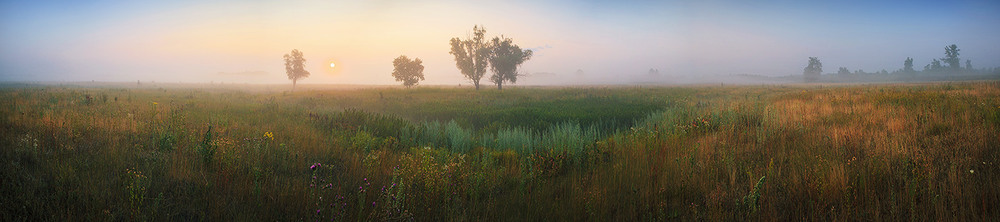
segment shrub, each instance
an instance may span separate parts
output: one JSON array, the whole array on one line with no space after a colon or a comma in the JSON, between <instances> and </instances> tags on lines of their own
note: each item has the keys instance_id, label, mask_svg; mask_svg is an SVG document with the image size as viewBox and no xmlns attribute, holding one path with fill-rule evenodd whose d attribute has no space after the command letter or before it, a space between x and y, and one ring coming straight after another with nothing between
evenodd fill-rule
<instances>
[{"instance_id":1,"label":"shrub","mask_svg":"<svg viewBox=\"0 0 1000 222\"><path fill-rule=\"evenodd\" d=\"M504 150L513 150L519 153L524 154L530 153L535 151L535 141L534 137L530 131L522 128L514 128L512 129L506 129L498 131L496 134L492 135L483 136L481 144L488 147L503 151Z\"/></svg>"},{"instance_id":2,"label":"shrub","mask_svg":"<svg viewBox=\"0 0 1000 222\"><path fill-rule=\"evenodd\" d=\"M464 129L460 126L453 120L445 126L444 130L446 135L449 142L449 146L452 152L458 152L465 153L472 149L473 141L472 136L472 132Z\"/></svg>"}]
</instances>

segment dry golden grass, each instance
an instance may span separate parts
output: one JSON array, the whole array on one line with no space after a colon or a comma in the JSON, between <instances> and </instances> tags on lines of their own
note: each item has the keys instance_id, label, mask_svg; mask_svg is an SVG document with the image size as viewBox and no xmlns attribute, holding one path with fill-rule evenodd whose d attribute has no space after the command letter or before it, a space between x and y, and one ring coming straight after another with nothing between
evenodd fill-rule
<instances>
[{"instance_id":1,"label":"dry golden grass","mask_svg":"<svg viewBox=\"0 0 1000 222\"><path fill-rule=\"evenodd\" d=\"M160 220L306 220L318 219L375 220L405 219L432 220L856 220L988 220L1000 216L1000 191L993 187L1000 178L1000 81L932 84L747 86L722 87L512 89L504 92L433 88L413 90L377 89L297 92L293 94L223 90L86 89L47 87L10 88L0 91L2 129L3 191L0 201L1 219ZM399 137L366 135L373 147L357 147L359 128L332 129L316 123L310 115L327 115L348 107L398 115L416 125L423 118L467 118L459 107L479 112L505 106L534 105L543 109L496 115L529 124L542 120L534 118L577 106L598 106L612 101L601 98L642 101L623 105L659 104L657 114L588 145L583 160L575 160L567 153L544 151L524 153L481 146L460 154L443 147L398 147ZM126 170L140 171L146 178L143 204L130 203L126 186L137 183ZM215 151L206 162L203 140L210 124ZM474 126L476 138L505 126ZM401 197L379 189L405 183ZM313 163L323 163L321 170L309 170ZM564 101L586 101L594 104L572 104Z\"/></svg>"}]
</instances>

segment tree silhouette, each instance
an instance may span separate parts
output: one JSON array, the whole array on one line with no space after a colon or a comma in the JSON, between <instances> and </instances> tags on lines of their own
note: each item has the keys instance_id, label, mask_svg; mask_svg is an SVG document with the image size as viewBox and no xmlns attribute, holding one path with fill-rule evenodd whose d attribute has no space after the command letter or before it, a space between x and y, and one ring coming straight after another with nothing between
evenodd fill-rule
<instances>
[{"instance_id":1,"label":"tree silhouette","mask_svg":"<svg viewBox=\"0 0 1000 222\"><path fill-rule=\"evenodd\" d=\"M961 60L959 57L959 51L957 45L953 44L945 47L945 52L946 56L940 60L947 64L952 71L957 71L961 69Z\"/></svg>"},{"instance_id":2,"label":"tree silhouette","mask_svg":"<svg viewBox=\"0 0 1000 222\"><path fill-rule=\"evenodd\" d=\"M903 72L907 74L911 74L915 73L915 70L913 68L913 59L909 57L905 60L904 61L904 65Z\"/></svg>"},{"instance_id":3,"label":"tree silhouette","mask_svg":"<svg viewBox=\"0 0 1000 222\"><path fill-rule=\"evenodd\" d=\"M451 50L449 53L455 56L456 65L464 76L472 81L478 91L480 87L479 82L485 74L488 63L488 58L490 51L484 39L485 29L482 27L474 26L473 31L473 35L466 40L462 40L458 38L453 38L450 40Z\"/></svg>"},{"instance_id":4,"label":"tree silhouette","mask_svg":"<svg viewBox=\"0 0 1000 222\"><path fill-rule=\"evenodd\" d=\"M423 71L424 67L421 60L418 58L411 60L404 55L402 55L394 59L393 63L394 69L392 74L396 81L400 81L404 83L402 84L408 88L409 88L415 85L420 81L424 79Z\"/></svg>"},{"instance_id":5,"label":"tree silhouette","mask_svg":"<svg viewBox=\"0 0 1000 222\"><path fill-rule=\"evenodd\" d=\"M971 60L966 60L966 70L970 72L974 71L973 67L972 66Z\"/></svg>"},{"instance_id":6,"label":"tree silhouette","mask_svg":"<svg viewBox=\"0 0 1000 222\"><path fill-rule=\"evenodd\" d=\"M845 67L839 67L838 72L837 74L842 75L846 75L852 73Z\"/></svg>"},{"instance_id":7,"label":"tree silhouette","mask_svg":"<svg viewBox=\"0 0 1000 222\"><path fill-rule=\"evenodd\" d=\"M822 65L820 61L817 57L809 57L808 65L805 69L804 67L804 72L803 74L805 78L806 81L809 82L818 80L822 72Z\"/></svg>"},{"instance_id":8,"label":"tree silhouette","mask_svg":"<svg viewBox=\"0 0 1000 222\"><path fill-rule=\"evenodd\" d=\"M290 54L286 54L283 56L285 64L286 73L289 79L293 81L293 92L298 79L309 77L310 73L304 69L304 64L306 60L303 56L302 52L296 49L293 49Z\"/></svg>"},{"instance_id":9,"label":"tree silhouette","mask_svg":"<svg viewBox=\"0 0 1000 222\"><path fill-rule=\"evenodd\" d=\"M941 61L934 59L930 65L930 66L931 71L938 71L942 69L943 67Z\"/></svg>"},{"instance_id":10,"label":"tree silhouette","mask_svg":"<svg viewBox=\"0 0 1000 222\"><path fill-rule=\"evenodd\" d=\"M494 73L491 77L491 81L497 85L498 89L502 90L502 86L504 82L516 83L517 77L518 76L517 69L523 62L529 60L532 55L532 51L529 49L523 50L517 45L512 43L512 39L500 36L502 37L495 37L490 43L489 63L491 68Z\"/></svg>"}]
</instances>

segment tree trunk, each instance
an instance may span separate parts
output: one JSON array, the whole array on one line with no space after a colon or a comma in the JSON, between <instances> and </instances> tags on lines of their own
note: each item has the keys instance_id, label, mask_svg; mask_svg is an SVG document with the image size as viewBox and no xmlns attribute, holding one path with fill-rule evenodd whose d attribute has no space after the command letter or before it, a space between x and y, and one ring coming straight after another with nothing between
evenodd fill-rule
<instances>
[{"instance_id":1,"label":"tree trunk","mask_svg":"<svg viewBox=\"0 0 1000 222\"><path fill-rule=\"evenodd\" d=\"M297 80L298 79L292 79L293 81L293 85L292 92L294 92Z\"/></svg>"},{"instance_id":2,"label":"tree trunk","mask_svg":"<svg viewBox=\"0 0 1000 222\"><path fill-rule=\"evenodd\" d=\"M497 82L498 90L502 90L502 86L503 82L502 81L498 83Z\"/></svg>"},{"instance_id":3,"label":"tree trunk","mask_svg":"<svg viewBox=\"0 0 1000 222\"><path fill-rule=\"evenodd\" d=\"M479 80L474 80L474 84L477 91L478 90L480 89Z\"/></svg>"}]
</instances>

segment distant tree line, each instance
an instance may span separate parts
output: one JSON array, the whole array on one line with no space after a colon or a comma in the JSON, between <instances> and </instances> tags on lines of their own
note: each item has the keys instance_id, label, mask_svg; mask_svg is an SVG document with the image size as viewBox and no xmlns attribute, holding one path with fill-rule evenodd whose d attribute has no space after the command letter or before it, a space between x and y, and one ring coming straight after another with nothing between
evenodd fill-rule
<instances>
[{"instance_id":1,"label":"distant tree line","mask_svg":"<svg viewBox=\"0 0 1000 222\"><path fill-rule=\"evenodd\" d=\"M956 44L945 46L945 57L938 59L933 59L930 63L925 65L922 70L916 71L913 58L907 57L903 62L903 68L891 72L884 69L880 71L872 72L867 72L860 69L852 71L845 67L839 67L837 72L832 78L838 78L856 77L876 75L891 76L896 77L897 80L905 80L914 79L918 76L942 76L965 75L988 74L995 73L1000 75L1000 68L985 69L977 69L973 68L971 60L966 59L963 68L960 56L960 50ZM810 82L819 81L822 71L822 65L817 57L809 57L808 65L804 70L803 74L805 81Z\"/></svg>"}]
</instances>

